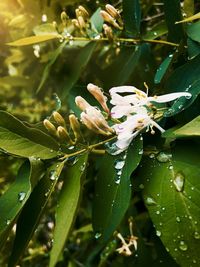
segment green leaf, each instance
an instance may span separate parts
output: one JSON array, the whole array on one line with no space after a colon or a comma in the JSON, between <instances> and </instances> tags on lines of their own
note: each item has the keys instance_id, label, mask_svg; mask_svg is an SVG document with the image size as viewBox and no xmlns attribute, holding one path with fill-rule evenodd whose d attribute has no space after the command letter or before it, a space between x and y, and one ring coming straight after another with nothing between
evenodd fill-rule
<instances>
[{"instance_id":1,"label":"green leaf","mask_svg":"<svg viewBox=\"0 0 200 267\"><path fill-rule=\"evenodd\" d=\"M71 66L70 71L67 75L67 78L66 83L63 89L63 98L67 96L69 93L69 92L73 87L76 83L80 76L83 70L86 66L89 61L96 46L96 43L94 42L90 42L90 43L85 46L86 47L81 48L77 54L75 60L74 58L74 62L71 62Z\"/></svg>"},{"instance_id":2,"label":"green leaf","mask_svg":"<svg viewBox=\"0 0 200 267\"><path fill-rule=\"evenodd\" d=\"M49 159L57 156L58 154L59 146L54 139L37 129L31 128L26 126L19 120L15 117L8 113L4 111L0 111L0 148L4 150L9 153L23 157L35 157L43 159Z\"/></svg>"},{"instance_id":3,"label":"green leaf","mask_svg":"<svg viewBox=\"0 0 200 267\"><path fill-rule=\"evenodd\" d=\"M171 62L172 62L173 56L173 54L171 54L166 58L165 58L163 62L161 64L157 70L154 80L155 84L156 84L160 83L165 74L169 67Z\"/></svg>"},{"instance_id":4,"label":"green leaf","mask_svg":"<svg viewBox=\"0 0 200 267\"><path fill-rule=\"evenodd\" d=\"M135 37L139 36L140 32L141 15L140 2L137 0L123 0L122 4L123 6L124 21L125 27L126 32L127 36L131 37Z\"/></svg>"},{"instance_id":5,"label":"green leaf","mask_svg":"<svg viewBox=\"0 0 200 267\"><path fill-rule=\"evenodd\" d=\"M55 27L52 23L44 23L46 24L37 25L33 30L34 34L38 36L45 35L50 35L55 34L53 35L58 35L58 33Z\"/></svg>"},{"instance_id":6,"label":"green leaf","mask_svg":"<svg viewBox=\"0 0 200 267\"><path fill-rule=\"evenodd\" d=\"M41 218L44 213L49 199L53 191L64 166L64 162L56 162L49 168L46 174L39 182L35 188L26 204L19 217L17 224L16 236L13 247L12 253L9 259L9 263L8 267L15 267L20 257L23 253L27 246Z\"/></svg>"},{"instance_id":7,"label":"green leaf","mask_svg":"<svg viewBox=\"0 0 200 267\"><path fill-rule=\"evenodd\" d=\"M94 14L92 16L90 20L92 29L94 31L97 33L101 33L102 31L103 21L104 23L102 16L100 14L101 9L99 7ZM91 35L90 37L92 37Z\"/></svg>"},{"instance_id":8,"label":"green leaf","mask_svg":"<svg viewBox=\"0 0 200 267\"><path fill-rule=\"evenodd\" d=\"M188 54L189 59L192 59L200 54L200 43L197 42L192 40L193 39L188 38L187 40Z\"/></svg>"},{"instance_id":9,"label":"green leaf","mask_svg":"<svg viewBox=\"0 0 200 267\"><path fill-rule=\"evenodd\" d=\"M180 3L180 0L164 0L164 6L165 18L168 29L168 37L169 41L179 43L184 36L182 25L178 24L177 25L175 24L176 22L181 20L182 19Z\"/></svg>"},{"instance_id":10,"label":"green leaf","mask_svg":"<svg viewBox=\"0 0 200 267\"><path fill-rule=\"evenodd\" d=\"M54 240L52 249L50 255L50 262L49 267L55 266L63 249L65 243L67 239L74 221L76 217L77 212L82 190L83 181L82 181L85 170L87 163L88 154L83 154L85 155L80 156L77 162L73 166L69 166L67 170L65 179L64 184L61 190L61 192L58 198L58 203L56 211L56 223L53 236L53 240Z\"/></svg>"},{"instance_id":11,"label":"green leaf","mask_svg":"<svg viewBox=\"0 0 200 267\"><path fill-rule=\"evenodd\" d=\"M135 170L139 163L141 158L142 152L142 141L138 136L132 143L127 153L127 155L123 153L117 156L112 156L108 154L102 157L95 188L95 196L93 210L93 228L96 233L95 237L98 238L102 242L106 242L111 236L113 232L118 226L122 219L129 205L130 198L131 194L131 186L130 177L131 173Z\"/></svg>"},{"instance_id":12,"label":"green leaf","mask_svg":"<svg viewBox=\"0 0 200 267\"><path fill-rule=\"evenodd\" d=\"M172 129L167 130L169 131L164 132L162 136L165 137L177 137L175 138L184 137L199 137L200 135L200 116L197 117L188 123L181 127L177 129L177 126L174 130Z\"/></svg>"},{"instance_id":13,"label":"green leaf","mask_svg":"<svg viewBox=\"0 0 200 267\"><path fill-rule=\"evenodd\" d=\"M181 267L186 267L200 264L199 254L200 230L199 224L200 212L199 204L200 198L200 188L199 177L200 173L199 160L199 149L192 147L191 143L181 142L174 147L172 151L172 155L161 152L153 158L145 158L142 163L142 167L139 175L142 180L144 185L143 194L144 199L154 225L155 225L157 236L159 236L167 249Z\"/></svg>"},{"instance_id":14,"label":"green leaf","mask_svg":"<svg viewBox=\"0 0 200 267\"><path fill-rule=\"evenodd\" d=\"M48 35L44 35L32 36L20 39L13 42L7 43L7 45L12 46L24 46L31 45L47 41L55 39L57 39L61 38L61 36L57 34L46 34Z\"/></svg>"},{"instance_id":15,"label":"green leaf","mask_svg":"<svg viewBox=\"0 0 200 267\"><path fill-rule=\"evenodd\" d=\"M195 41L200 42L200 33L199 35L200 29L200 21L193 23L187 26L187 34L191 39Z\"/></svg>"},{"instance_id":16,"label":"green leaf","mask_svg":"<svg viewBox=\"0 0 200 267\"><path fill-rule=\"evenodd\" d=\"M200 12L198 12L198 13L192 16L186 18L186 19L176 22L176 24L181 23L190 22L197 19L200 19Z\"/></svg>"},{"instance_id":17,"label":"green leaf","mask_svg":"<svg viewBox=\"0 0 200 267\"><path fill-rule=\"evenodd\" d=\"M150 31L149 29L148 32L141 38L147 40L152 40L162 36L166 34L168 31L166 24L164 21L161 21L161 22L152 27Z\"/></svg>"},{"instance_id":18,"label":"green leaf","mask_svg":"<svg viewBox=\"0 0 200 267\"><path fill-rule=\"evenodd\" d=\"M25 161L20 168L17 176L15 181L9 188L0 198L0 208L1 212L0 221L0 248L6 240L8 236L17 217L27 201L32 191L36 184L40 179L43 172L43 165L41 161L33 159L30 159L30 161Z\"/></svg>"},{"instance_id":19,"label":"green leaf","mask_svg":"<svg viewBox=\"0 0 200 267\"><path fill-rule=\"evenodd\" d=\"M175 115L191 105L195 100L199 94L200 92L200 55L199 55L187 63L176 69L175 70L170 76L166 82L165 86L166 92L182 92L186 91L191 93L192 97L189 99L182 97L175 101L171 108L166 112L164 114L166 117Z\"/></svg>"},{"instance_id":20,"label":"green leaf","mask_svg":"<svg viewBox=\"0 0 200 267\"><path fill-rule=\"evenodd\" d=\"M41 80L36 92L37 94L40 91L47 79L50 74L50 72L51 68L59 56L62 52L65 46L66 46L66 42L63 42L52 54L50 58L48 63L46 65L43 72Z\"/></svg>"},{"instance_id":21,"label":"green leaf","mask_svg":"<svg viewBox=\"0 0 200 267\"><path fill-rule=\"evenodd\" d=\"M194 13L194 0L184 0L184 3L183 8L184 12L188 18L189 20L191 15L192 16Z\"/></svg>"}]
</instances>

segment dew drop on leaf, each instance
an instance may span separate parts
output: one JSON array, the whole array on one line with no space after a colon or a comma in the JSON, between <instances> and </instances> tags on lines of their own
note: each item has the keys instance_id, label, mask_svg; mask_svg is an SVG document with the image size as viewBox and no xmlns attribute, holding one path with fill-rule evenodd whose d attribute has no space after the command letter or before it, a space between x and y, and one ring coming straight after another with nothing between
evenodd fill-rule
<instances>
[{"instance_id":1,"label":"dew drop on leaf","mask_svg":"<svg viewBox=\"0 0 200 267\"><path fill-rule=\"evenodd\" d=\"M156 205L157 204L155 200L153 198L149 197L147 197L146 200L146 204L149 205Z\"/></svg>"},{"instance_id":2,"label":"dew drop on leaf","mask_svg":"<svg viewBox=\"0 0 200 267\"><path fill-rule=\"evenodd\" d=\"M199 232L195 231L194 234L194 238L196 239L200 239L200 235Z\"/></svg>"},{"instance_id":3,"label":"dew drop on leaf","mask_svg":"<svg viewBox=\"0 0 200 267\"><path fill-rule=\"evenodd\" d=\"M95 239L99 239L100 238L102 234L98 232L95 234Z\"/></svg>"},{"instance_id":4,"label":"dew drop on leaf","mask_svg":"<svg viewBox=\"0 0 200 267\"><path fill-rule=\"evenodd\" d=\"M20 192L18 195L18 200L21 202L25 199L26 195L26 193L24 192Z\"/></svg>"},{"instance_id":5,"label":"dew drop on leaf","mask_svg":"<svg viewBox=\"0 0 200 267\"><path fill-rule=\"evenodd\" d=\"M117 160L115 163L114 168L115 166L115 169L119 170L123 168L125 164L125 161L123 160Z\"/></svg>"},{"instance_id":6,"label":"dew drop on leaf","mask_svg":"<svg viewBox=\"0 0 200 267\"><path fill-rule=\"evenodd\" d=\"M187 251L188 247L186 243L184 241L180 241L179 245L179 249L183 251Z\"/></svg>"},{"instance_id":7,"label":"dew drop on leaf","mask_svg":"<svg viewBox=\"0 0 200 267\"><path fill-rule=\"evenodd\" d=\"M180 216L179 218L177 215L176 220L176 222L179 222L177 223L181 222Z\"/></svg>"},{"instance_id":8,"label":"dew drop on leaf","mask_svg":"<svg viewBox=\"0 0 200 267\"><path fill-rule=\"evenodd\" d=\"M11 221L8 219L6 221L6 225L9 225Z\"/></svg>"},{"instance_id":9,"label":"dew drop on leaf","mask_svg":"<svg viewBox=\"0 0 200 267\"><path fill-rule=\"evenodd\" d=\"M156 233L157 236L160 237L162 233L160 232L162 231L157 230Z\"/></svg>"},{"instance_id":10,"label":"dew drop on leaf","mask_svg":"<svg viewBox=\"0 0 200 267\"><path fill-rule=\"evenodd\" d=\"M55 170L51 170L53 171L50 171L49 178L50 176L50 180L54 181L55 180L59 177L56 175L56 171Z\"/></svg>"},{"instance_id":11,"label":"dew drop on leaf","mask_svg":"<svg viewBox=\"0 0 200 267\"><path fill-rule=\"evenodd\" d=\"M172 155L170 154L168 154L164 152L162 152L158 153L158 155L156 157L157 160L162 163L166 163L167 162L171 159Z\"/></svg>"},{"instance_id":12,"label":"dew drop on leaf","mask_svg":"<svg viewBox=\"0 0 200 267\"><path fill-rule=\"evenodd\" d=\"M178 172L175 177L173 182L177 191L179 192L183 191L185 179L184 175L182 173Z\"/></svg>"}]
</instances>

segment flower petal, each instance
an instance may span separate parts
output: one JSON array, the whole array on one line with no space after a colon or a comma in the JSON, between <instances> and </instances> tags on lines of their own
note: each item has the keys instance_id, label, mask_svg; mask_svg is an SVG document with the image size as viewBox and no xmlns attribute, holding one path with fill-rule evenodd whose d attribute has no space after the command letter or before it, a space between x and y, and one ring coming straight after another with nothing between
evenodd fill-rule
<instances>
[{"instance_id":1,"label":"flower petal","mask_svg":"<svg viewBox=\"0 0 200 267\"><path fill-rule=\"evenodd\" d=\"M152 102L163 103L172 101L176 99L185 96L183 97L190 98L192 95L188 92L176 92L178 93L165 94L165 95L150 97L148 97L148 101Z\"/></svg>"}]
</instances>

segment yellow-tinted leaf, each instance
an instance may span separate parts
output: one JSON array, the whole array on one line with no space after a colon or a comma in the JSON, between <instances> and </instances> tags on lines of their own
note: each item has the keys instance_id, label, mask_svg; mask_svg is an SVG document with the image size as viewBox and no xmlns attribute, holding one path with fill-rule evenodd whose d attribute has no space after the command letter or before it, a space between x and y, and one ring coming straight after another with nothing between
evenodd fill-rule
<instances>
[{"instance_id":1,"label":"yellow-tinted leaf","mask_svg":"<svg viewBox=\"0 0 200 267\"><path fill-rule=\"evenodd\" d=\"M198 13L183 20L179 21L178 20L175 24L183 23L190 22L197 19L200 19L200 12L198 12Z\"/></svg>"},{"instance_id":2,"label":"yellow-tinted leaf","mask_svg":"<svg viewBox=\"0 0 200 267\"><path fill-rule=\"evenodd\" d=\"M43 42L50 40L57 39L61 37L60 35L56 34L48 34L48 35L32 36L20 39L13 42L8 43L8 45L13 46L23 46L30 45L38 43Z\"/></svg>"}]
</instances>

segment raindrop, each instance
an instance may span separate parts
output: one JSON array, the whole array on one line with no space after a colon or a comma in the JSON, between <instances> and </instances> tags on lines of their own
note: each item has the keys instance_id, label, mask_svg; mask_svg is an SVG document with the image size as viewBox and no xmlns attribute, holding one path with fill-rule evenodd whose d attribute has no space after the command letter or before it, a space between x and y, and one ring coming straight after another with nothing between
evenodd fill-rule
<instances>
[{"instance_id":1,"label":"raindrop","mask_svg":"<svg viewBox=\"0 0 200 267\"><path fill-rule=\"evenodd\" d=\"M87 163L83 163L80 167L80 171L83 172L85 168L86 164Z\"/></svg>"},{"instance_id":2,"label":"raindrop","mask_svg":"<svg viewBox=\"0 0 200 267\"><path fill-rule=\"evenodd\" d=\"M155 155L156 154L153 153L149 154L149 158L153 159L154 157L155 159Z\"/></svg>"},{"instance_id":3,"label":"raindrop","mask_svg":"<svg viewBox=\"0 0 200 267\"><path fill-rule=\"evenodd\" d=\"M95 238L98 239L102 236L102 234L98 232L95 234Z\"/></svg>"},{"instance_id":4,"label":"raindrop","mask_svg":"<svg viewBox=\"0 0 200 267\"><path fill-rule=\"evenodd\" d=\"M179 245L179 249L183 251L187 251L188 247L186 243L184 241L180 241Z\"/></svg>"},{"instance_id":5,"label":"raindrop","mask_svg":"<svg viewBox=\"0 0 200 267\"><path fill-rule=\"evenodd\" d=\"M195 188L193 187L191 187L192 192Z\"/></svg>"},{"instance_id":6,"label":"raindrop","mask_svg":"<svg viewBox=\"0 0 200 267\"><path fill-rule=\"evenodd\" d=\"M173 165L171 165L167 168L170 170L173 170Z\"/></svg>"},{"instance_id":7,"label":"raindrop","mask_svg":"<svg viewBox=\"0 0 200 267\"><path fill-rule=\"evenodd\" d=\"M179 222L177 223L181 222L180 216L179 218L177 215L176 220L176 222Z\"/></svg>"},{"instance_id":8,"label":"raindrop","mask_svg":"<svg viewBox=\"0 0 200 267\"><path fill-rule=\"evenodd\" d=\"M143 149L140 149L138 154L141 155L143 154Z\"/></svg>"},{"instance_id":9,"label":"raindrop","mask_svg":"<svg viewBox=\"0 0 200 267\"><path fill-rule=\"evenodd\" d=\"M49 151L52 153L55 151L52 149Z\"/></svg>"},{"instance_id":10,"label":"raindrop","mask_svg":"<svg viewBox=\"0 0 200 267\"><path fill-rule=\"evenodd\" d=\"M118 176L121 176L122 174L122 170L119 170L117 173Z\"/></svg>"},{"instance_id":11,"label":"raindrop","mask_svg":"<svg viewBox=\"0 0 200 267\"><path fill-rule=\"evenodd\" d=\"M147 197L146 200L146 204L149 205L156 205L157 204L155 200L153 198L149 197Z\"/></svg>"},{"instance_id":12,"label":"raindrop","mask_svg":"<svg viewBox=\"0 0 200 267\"><path fill-rule=\"evenodd\" d=\"M156 158L159 162L164 163L168 162L171 158L173 156L170 154L168 154L164 152L160 152L157 156Z\"/></svg>"},{"instance_id":13,"label":"raindrop","mask_svg":"<svg viewBox=\"0 0 200 267\"><path fill-rule=\"evenodd\" d=\"M200 235L199 232L195 231L194 234L194 238L196 239L200 239Z\"/></svg>"},{"instance_id":14,"label":"raindrop","mask_svg":"<svg viewBox=\"0 0 200 267\"><path fill-rule=\"evenodd\" d=\"M174 181L173 182L177 191L179 192L183 191L185 178L183 174L179 172L178 172L175 177Z\"/></svg>"},{"instance_id":15,"label":"raindrop","mask_svg":"<svg viewBox=\"0 0 200 267\"><path fill-rule=\"evenodd\" d=\"M115 183L118 184L120 184L120 177L117 176L117 179L115 179Z\"/></svg>"},{"instance_id":16,"label":"raindrop","mask_svg":"<svg viewBox=\"0 0 200 267\"><path fill-rule=\"evenodd\" d=\"M73 150L74 148L74 146L72 146L68 147L69 150Z\"/></svg>"},{"instance_id":17,"label":"raindrop","mask_svg":"<svg viewBox=\"0 0 200 267\"><path fill-rule=\"evenodd\" d=\"M159 238L161 235L161 231L157 230L156 233L156 234Z\"/></svg>"},{"instance_id":18,"label":"raindrop","mask_svg":"<svg viewBox=\"0 0 200 267\"><path fill-rule=\"evenodd\" d=\"M123 160L117 160L115 163L114 167L116 168L114 169L120 170L124 167L125 163L125 161Z\"/></svg>"},{"instance_id":19,"label":"raindrop","mask_svg":"<svg viewBox=\"0 0 200 267\"><path fill-rule=\"evenodd\" d=\"M144 189L144 184L140 184L139 187L140 189Z\"/></svg>"},{"instance_id":20,"label":"raindrop","mask_svg":"<svg viewBox=\"0 0 200 267\"><path fill-rule=\"evenodd\" d=\"M59 177L56 175L56 171L55 170L51 170L53 171L50 171L49 176L51 181L52 180L53 181L57 179Z\"/></svg>"},{"instance_id":21,"label":"raindrop","mask_svg":"<svg viewBox=\"0 0 200 267\"><path fill-rule=\"evenodd\" d=\"M11 220L7 219L6 221L6 225L9 225L11 222Z\"/></svg>"},{"instance_id":22,"label":"raindrop","mask_svg":"<svg viewBox=\"0 0 200 267\"><path fill-rule=\"evenodd\" d=\"M18 195L18 200L21 202L25 199L26 195L26 193L24 192L20 192Z\"/></svg>"},{"instance_id":23,"label":"raindrop","mask_svg":"<svg viewBox=\"0 0 200 267\"><path fill-rule=\"evenodd\" d=\"M159 209L157 212L156 210L156 214L159 215L160 213Z\"/></svg>"},{"instance_id":24,"label":"raindrop","mask_svg":"<svg viewBox=\"0 0 200 267\"><path fill-rule=\"evenodd\" d=\"M193 258L193 263L196 264L198 262L194 259Z\"/></svg>"}]
</instances>

